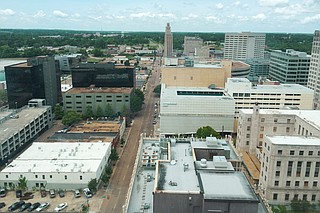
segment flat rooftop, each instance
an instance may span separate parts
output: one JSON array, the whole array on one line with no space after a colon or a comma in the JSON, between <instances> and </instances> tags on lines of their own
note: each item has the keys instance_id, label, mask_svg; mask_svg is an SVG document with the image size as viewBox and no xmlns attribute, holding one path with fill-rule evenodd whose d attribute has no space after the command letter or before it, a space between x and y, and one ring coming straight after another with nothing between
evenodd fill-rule
<instances>
[{"instance_id":1,"label":"flat rooftop","mask_svg":"<svg viewBox=\"0 0 320 213\"><path fill-rule=\"evenodd\" d=\"M198 171L202 184L204 192L204 199L208 199L219 200L221 199L226 200L247 200L258 201L256 196L249 183L243 173L237 172L215 173L213 174L208 172L202 171Z\"/></svg>"},{"instance_id":2,"label":"flat rooftop","mask_svg":"<svg viewBox=\"0 0 320 213\"><path fill-rule=\"evenodd\" d=\"M282 145L299 146L320 146L320 138L316 137L296 136L266 136L266 139L270 141L273 144L278 145Z\"/></svg>"},{"instance_id":3,"label":"flat rooftop","mask_svg":"<svg viewBox=\"0 0 320 213\"><path fill-rule=\"evenodd\" d=\"M132 88L127 88L123 87L117 88L103 87L100 87L96 88L92 88L94 89L88 88L73 88L64 93L67 94L72 94L89 93L117 93L126 94L130 94L132 90Z\"/></svg>"},{"instance_id":4,"label":"flat rooftop","mask_svg":"<svg viewBox=\"0 0 320 213\"><path fill-rule=\"evenodd\" d=\"M20 59L0 59L0 71L4 71L5 70L4 67L9 66L20 63L26 63L26 60Z\"/></svg>"},{"instance_id":5,"label":"flat rooftop","mask_svg":"<svg viewBox=\"0 0 320 213\"><path fill-rule=\"evenodd\" d=\"M161 98L161 99L166 98L173 98L171 97L177 98L181 98L179 99L192 97L194 98L199 97L197 98L203 99L204 96L207 96L219 98L227 98L234 99L228 95L224 90L220 89L209 89L205 87L165 87L165 89L162 85Z\"/></svg>"},{"instance_id":6,"label":"flat rooftop","mask_svg":"<svg viewBox=\"0 0 320 213\"><path fill-rule=\"evenodd\" d=\"M243 161L248 171L249 172L251 177L256 180L259 180L260 174L261 163L260 162L256 156L248 153L249 152L241 152Z\"/></svg>"},{"instance_id":7,"label":"flat rooftop","mask_svg":"<svg viewBox=\"0 0 320 213\"><path fill-rule=\"evenodd\" d=\"M284 115L294 115L302 119L309 124L314 126L319 129L320 129L320 110L290 110L264 109L260 109L259 112L259 114L263 114ZM253 114L253 109L241 109L238 111L241 111L246 114Z\"/></svg>"},{"instance_id":8,"label":"flat rooftop","mask_svg":"<svg viewBox=\"0 0 320 213\"><path fill-rule=\"evenodd\" d=\"M13 172L17 173L30 172L54 172L52 173L61 172L95 172L98 168L103 158L106 154L107 150L111 150L111 143L67 143L59 142L53 143L39 142L35 142L24 152L2 170L2 172Z\"/></svg>"},{"instance_id":9,"label":"flat rooftop","mask_svg":"<svg viewBox=\"0 0 320 213\"><path fill-rule=\"evenodd\" d=\"M28 65L28 63L26 62L22 62L24 63L20 63L9 66L12 67L23 67L27 68L32 67L32 65Z\"/></svg>"},{"instance_id":10,"label":"flat rooftop","mask_svg":"<svg viewBox=\"0 0 320 213\"><path fill-rule=\"evenodd\" d=\"M122 123L109 121L103 122L95 121L91 121L89 122L82 122L71 128L68 132L75 133L95 132L118 132L120 128L121 124Z\"/></svg>"},{"instance_id":11,"label":"flat rooftop","mask_svg":"<svg viewBox=\"0 0 320 213\"><path fill-rule=\"evenodd\" d=\"M4 122L0 124L0 143L6 140L13 135L21 130L25 128L26 125L33 121L37 117L41 114L45 112L49 107L50 106L45 106L41 107L35 107L37 108L32 107L24 109L17 113L12 112L14 111L8 111L12 113L4 112L0 113L0 117L2 117L1 115L6 116L8 118L6 121L4 117ZM20 117L15 119L13 118L9 118L10 115L17 115Z\"/></svg>"}]
</instances>

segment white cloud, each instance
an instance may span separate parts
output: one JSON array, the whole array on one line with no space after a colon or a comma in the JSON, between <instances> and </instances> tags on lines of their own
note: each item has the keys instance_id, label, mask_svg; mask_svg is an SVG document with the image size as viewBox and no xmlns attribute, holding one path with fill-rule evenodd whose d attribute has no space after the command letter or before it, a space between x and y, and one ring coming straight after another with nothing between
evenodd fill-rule
<instances>
[{"instance_id":1,"label":"white cloud","mask_svg":"<svg viewBox=\"0 0 320 213\"><path fill-rule=\"evenodd\" d=\"M45 11L40 10L35 14L32 16L35 18L41 18L47 15L43 12Z\"/></svg>"},{"instance_id":2,"label":"white cloud","mask_svg":"<svg viewBox=\"0 0 320 213\"><path fill-rule=\"evenodd\" d=\"M214 23L221 24L225 23L225 20L220 19L219 17L213 16L208 16L204 18L208 21L213 21Z\"/></svg>"},{"instance_id":3,"label":"white cloud","mask_svg":"<svg viewBox=\"0 0 320 213\"><path fill-rule=\"evenodd\" d=\"M286 4L290 1L288 0L259 0L259 4L262 6L272 6L270 7L281 5Z\"/></svg>"},{"instance_id":4,"label":"white cloud","mask_svg":"<svg viewBox=\"0 0 320 213\"><path fill-rule=\"evenodd\" d=\"M221 3L219 3L214 6L218 9L223 9L224 5Z\"/></svg>"},{"instance_id":5,"label":"white cloud","mask_svg":"<svg viewBox=\"0 0 320 213\"><path fill-rule=\"evenodd\" d=\"M130 14L130 17L135 18L176 18L176 16L174 14L170 13L157 13L145 12L141 12L139 13L134 13Z\"/></svg>"},{"instance_id":6,"label":"white cloud","mask_svg":"<svg viewBox=\"0 0 320 213\"><path fill-rule=\"evenodd\" d=\"M3 9L5 10L0 10L0 15L10 16L15 14L15 12L11 9Z\"/></svg>"},{"instance_id":7,"label":"white cloud","mask_svg":"<svg viewBox=\"0 0 320 213\"><path fill-rule=\"evenodd\" d=\"M242 3L239 1L237 1L233 3L234 6L238 6Z\"/></svg>"},{"instance_id":8,"label":"white cloud","mask_svg":"<svg viewBox=\"0 0 320 213\"><path fill-rule=\"evenodd\" d=\"M55 10L54 12L53 10L53 15L57 17L63 18L68 17L68 14L65 13L59 10Z\"/></svg>"},{"instance_id":9,"label":"white cloud","mask_svg":"<svg viewBox=\"0 0 320 213\"><path fill-rule=\"evenodd\" d=\"M242 21L247 21L250 19L246 16L237 16L237 20Z\"/></svg>"},{"instance_id":10,"label":"white cloud","mask_svg":"<svg viewBox=\"0 0 320 213\"><path fill-rule=\"evenodd\" d=\"M259 13L261 14L258 14L254 16L252 16L252 19L256 21L263 21L267 18L265 14L263 13Z\"/></svg>"},{"instance_id":11,"label":"white cloud","mask_svg":"<svg viewBox=\"0 0 320 213\"><path fill-rule=\"evenodd\" d=\"M180 18L182 19L180 20L188 20L198 18L198 15L194 14L189 14L188 16Z\"/></svg>"},{"instance_id":12,"label":"white cloud","mask_svg":"<svg viewBox=\"0 0 320 213\"><path fill-rule=\"evenodd\" d=\"M72 15L72 17L77 18L81 17L80 16L80 14L78 13L76 13Z\"/></svg>"},{"instance_id":13,"label":"white cloud","mask_svg":"<svg viewBox=\"0 0 320 213\"><path fill-rule=\"evenodd\" d=\"M302 24L306 24L314 22L316 22L320 21L320 14L317 14L317 15L306 17L302 20L301 21L300 23Z\"/></svg>"},{"instance_id":14,"label":"white cloud","mask_svg":"<svg viewBox=\"0 0 320 213\"><path fill-rule=\"evenodd\" d=\"M285 15L285 16L288 15L297 15L305 12L309 12L309 10L305 8L305 7L300 4L293 4L295 5L290 5L286 7L283 7L275 8L274 12L278 14Z\"/></svg>"}]
</instances>

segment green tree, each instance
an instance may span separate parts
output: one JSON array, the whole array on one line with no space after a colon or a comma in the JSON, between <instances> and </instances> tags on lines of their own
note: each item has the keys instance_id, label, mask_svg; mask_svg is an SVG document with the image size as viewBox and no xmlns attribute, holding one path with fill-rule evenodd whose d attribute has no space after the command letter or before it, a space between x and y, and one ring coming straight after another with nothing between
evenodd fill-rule
<instances>
[{"instance_id":1,"label":"green tree","mask_svg":"<svg viewBox=\"0 0 320 213\"><path fill-rule=\"evenodd\" d=\"M1 106L5 105L8 101L7 97L7 93L6 90L2 90L1 88L0 93L0 106Z\"/></svg>"},{"instance_id":2,"label":"green tree","mask_svg":"<svg viewBox=\"0 0 320 213\"><path fill-rule=\"evenodd\" d=\"M54 112L56 119L60 120L61 118L62 120L64 112L60 104L56 104L54 108Z\"/></svg>"},{"instance_id":3,"label":"green tree","mask_svg":"<svg viewBox=\"0 0 320 213\"><path fill-rule=\"evenodd\" d=\"M156 86L153 91L156 95L160 96L161 92L161 84L160 84Z\"/></svg>"},{"instance_id":4,"label":"green tree","mask_svg":"<svg viewBox=\"0 0 320 213\"><path fill-rule=\"evenodd\" d=\"M107 117L113 117L115 113L113 109L112 108L112 107L109 103L106 105L105 114Z\"/></svg>"},{"instance_id":5,"label":"green tree","mask_svg":"<svg viewBox=\"0 0 320 213\"><path fill-rule=\"evenodd\" d=\"M95 178L93 179L91 179L88 184L88 188L93 192L96 192L97 190L98 182L97 184L97 179Z\"/></svg>"},{"instance_id":6,"label":"green tree","mask_svg":"<svg viewBox=\"0 0 320 213\"><path fill-rule=\"evenodd\" d=\"M88 106L86 107L85 118L90 118L94 117L94 115L93 111L92 106Z\"/></svg>"},{"instance_id":7,"label":"green tree","mask_svg":"<svg viewBox=\"0 0 320 213\"><path fill-rule=\"evenodd\" d=\"M130 116L130 111L124 104L121 112L121 116L124 117Z\"/></svg>"},{"instance_id":8,"label":"green tree","mask_svg":"<svg viewBox=\"0 0 320 213\"><path fill-rule=\"evenodd\" d=\"M297 199L293 199L290 204L291 208L294 212L305 212L311 209L311 205L309 201L305 200Z\"/></svg>"},{"instance_id":9,"label":"green tree","mask_svg":"<svg viewBox=\"0 0 320 213\"><path fill-rule=\"evenodd\" d=\"M92 53L94 57L103 57L104 56L103 52L99 49L96 48L92 50Z\"/></svg>"},{"instance_id":10,"label":"green tree","mask_svg":"<svg viewBox=\"0 0 320 213\"><path fill-rule=\"evenodd\" d=\"M142 102L145 100L143 92L139 89L135 89L134 92L134 94L138 97L139 97Z\"/></svg>"},{"instance_id":11,"label":"green tree","mask_svg":"<svg viewBox=\"0 0 320 213\"><path fill-rule=\"evenodd\" d=\"M141 110L142 109L142 105L143 103L139 97L133 94L132 94L130 98L130 108L133 113L135 113Z\"/></svg>"},{"instance_id":12,"label":"green tree","mask_svg":"<svg viewBox=\"0 0 320 213\"><path fill-rule=\"evenodd\" d=\"M23 191L25 191L27 188L27 182L28 182L25 176L21 176L23 177L19 177L18 182L18 187L17 188Z\"/></svg>"},{"instance_id":13,"label":"green tree","mask_svg":"<svg viewBox=\"0 0 320 213\"><path fill-rule=\"evenodd\" d=\"M100 105L98 105L96 115L96 117L103 117L103 111Z\"/></svg>"},{"instance_id":14,"label":"green tree","mask_svg":"<svg viewBox=\"0 0 320 213\"><path fill-rule=\"evenodd\" d=\"M211 127L209 126L204 126L206 127L201 127L197 130L196 135L196 137L203 138L213 136L211 137L221 138L221 135L217 132Z\"/></svg>"},{"instance_id":15,"label":"green tree","mask_svg":"<svg viewBox=\"0 0 320 213\"><path fill-rule=\"evenodd\" d=\"M77 122L81 121L81 115L75 111L74 110L71 110L67 111L64 115L62 119L62 123L66 126L69 126Z\"/></svg>"},{"instance_id":16,"label":"green tree","mask_svg":"<svg viewBox=\"0 0 320 213\"><path fill-rule=\"evenodd\" d=\"M130 66L130 64L129 60L126 60L124 64L126 66Z\"/></svg>"},{"instance_id":17,"label":"green tree","mask_svg":"<svg viewBox=\"0 0 320 213\"><path fill-rule=\"evenodd\" d=\"M111 153L109 159L112 161L117 161L119 158L119 156L116 150L116 149L113 148L111 151Z\"/></svg>"}]
</instances>

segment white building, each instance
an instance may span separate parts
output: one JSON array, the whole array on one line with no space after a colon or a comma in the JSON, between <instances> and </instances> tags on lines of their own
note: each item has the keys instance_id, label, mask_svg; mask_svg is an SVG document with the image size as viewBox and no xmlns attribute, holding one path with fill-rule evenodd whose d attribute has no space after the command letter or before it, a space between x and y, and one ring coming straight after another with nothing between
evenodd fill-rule
<instances>
[{"instance_id":1,"label":"white building","mask_svg":"<svg viewBox=\"0 0 320 213\"><path fill-rule=\"evenodd\" d=\"M290 204L291 200L295 198L297 199L306 200L312 203L318 203L320 196L319 186L320 154L320 139L317 137L295 136L265 136L264 143L262 150L261 168L259 186L262 191L264 197L272 204Z\"/></svg>"},{"instance_id":2,"label":"white building","mask_svg":"<svg viewBox=\"0 0 320 213\"><path fill-rule=\"evenodd\" d=\"M200 126L210 126L219 132L232 132L233 130L235 104L233 98L220 89L210 89L203 87L166 87L166 85L162 83L160 102L161 103L160 110L160 130L161 134L194 134Z\"/></svg>"},{"instance_id":3,"label":"white building","mask_svg":"<svg viewBox=\"0 0 320 213\"><path fill-rule=\"evenodd\" d=\"M108 162L111 151L111 143L101 142L92 143L88 142L81 143L75 142L68 143L64 142L58 143L59 142L53 143L36 142L24 152L16 159L4 168L0 173L0 185L10 188L18 183L18 178L24 176L28 181L26 186L30 189L33 187L39 188L44 187L48 189L72 189L85 188L90 180L96 178L98 181Z\"/></svg>"},{"instance_id":4,"label":"white building","mask_svg":"<svg viewBox=\"0 0 320 213\"><path fill-rule=\"evenodd\" d=\"M279 109L289 107L293 107L297 109L303 110L307 110L312 109L313 105L313 100L314 94L313 90L307 88L301 85L295 84L264 85L253 85L248 79L244 78L228 78L227 82L225 85L225 89L228 94L234 98L236 104L235 108L236 112L236 119L238 116L240 109L252 109L258 102L260 109Z\"/></svg>"},{"instance_id":5,"label":"white building","mask_svg":"<svg viewBox=\"0 0 320 213\"><path fill-rule=\"evenodd\" d=\"M32 140L38 136L44 131L52 126L52 110L51 106L40 106L36 107L25 107L16 111L17 110L6 111L0 112L0 165L6 162L18 152L22 148L28 145Z\"/></svg>"},{"instance_id":6,"label":"white building","mask_svg":"<svg viewBox=\"0 0 320 213\"><path fill-rule=\"evenodd\" d=\"M278 135L293 135L312 136L316 136L320 137L320 111L314 110L287 110L265 109L261 109L257 106L252 109L244 109L240 110L239 114L237 134L237 141L236 146L239 151L245 151L255 155L261 160L261 150L265 136Z\"/></svg>"},{"instance_id":7,"label":"white building","mask_svg":"<svg viewBox=\"0 0 320 213\"><path fill-rule=\"evenodd\" d=\"M224 55L224 59L243 60L249 59L252 58L263 58L264 56L266 34L262 33L241 32L243 33L226 33L225 36Z\"/></svg>"},{"instance_id":8,"label":"white building","mask_svg":"<svg viewBox=\"0 0 320 213\"><path fill-rule=\"evenodd\" d=\"M308 80L308 87L314 90L315 91L315 95L314 106L316 109L320 109L320 86L319 88L320 82L320 77L319 79L320 73L320 30L316 30L314 34L312 47L310 64Z\"/></svg>"}]
</instances>

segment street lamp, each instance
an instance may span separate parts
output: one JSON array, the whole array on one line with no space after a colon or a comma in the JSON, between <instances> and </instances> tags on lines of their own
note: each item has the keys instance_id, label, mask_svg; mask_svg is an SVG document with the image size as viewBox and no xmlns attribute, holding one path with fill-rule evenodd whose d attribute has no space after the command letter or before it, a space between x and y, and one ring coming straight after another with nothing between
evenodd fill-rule
<instances>
[{"instance_id":1,"label":"street lamp","mask_svg":"<svg viewBox=\"0 0 320 213\"><path fill-rule=\"evenodd\" d=\"M17 106L18 102L15 102L15 108L17 112Z\"/></svg>"}]
</instances>

